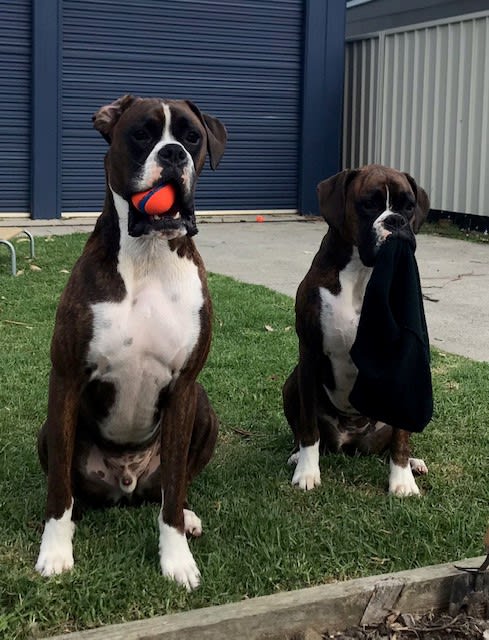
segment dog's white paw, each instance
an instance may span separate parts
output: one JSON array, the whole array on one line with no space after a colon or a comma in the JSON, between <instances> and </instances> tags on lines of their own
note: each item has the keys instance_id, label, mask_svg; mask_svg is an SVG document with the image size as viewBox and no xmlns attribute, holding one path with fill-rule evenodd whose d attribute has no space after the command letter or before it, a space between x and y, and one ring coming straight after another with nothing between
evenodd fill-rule
<instances>
[{"instance_id":1,"label":"dog's white paw","mask_svg":"<svg viewBox=\"0 0 489 640\"><path fill-rule=\"evenodd\" d=\"M402 467L396 464L391 460L390 463L389 488L389 493L396 496L405 497L415 495L420 495L420 491L415 481L410 464L405 467Z\"/></svg>"},{"instance_id":2,"label":"dog's white paw","mask_svg":"<svg viewBox=\"0 0 489 640\"><path fill-rule=\"evenodd\" d=\"M202 534L202 524L201 520L193 511L188 509L183 509L184 517L184 523L185 533L194 537L200 537Z\"/></svg>"},{"instance_id":3,"label":"dog's white paw","mask_svg":"<svg viewBox=\"0 0 489 640\"><path fill-rule=\"evenodd\" d=\"M179 584L183 586L189 591L199 586L200 582L200 573L190 550L186 536L178 531L176 528L170 526L163 522L160 514L159 520L160 536L159 550L160 556L160 564L163 575L175 581Z\"/></svg>"},{"instance_id":4,"label":"dog's white paw","mask_svg":"<svg viewBox=\"0 0 489 640\"><path fill-rule=\"evenodd\" d=\"M60 519L51 518L46 523L42 537L39 555L36 563L35 568L42 576L49 576L58 574L72 569L74 565L72 539L75 527L71 519L72 511L72 507L64 512Z\"/></svg>"},{"instance_id":5,"label":"dog's white paw","mask_svg":"<svg viewBox=\"0 0 489 640\"><path fill-rule=\"evenodd\" d=\"M424 461L424 460L416 458L409 458L409 463L412 470L414 472L420 475L426 475L428 472L428 468Z\"/></svg>"},{"instance_id":6,"label":"dog's white paw","mask_svg":"<svg viewBox=\"0 0 489 640\"><path fill-rule=\"evenodd\" d=\"M298 456L297 463L292 480L292 485L297 485L304 490L310 490L321 484L319 464L319 441L313 445L304 447L301 444L299 451L296 455Z\"/></svg>"}]
</instances>

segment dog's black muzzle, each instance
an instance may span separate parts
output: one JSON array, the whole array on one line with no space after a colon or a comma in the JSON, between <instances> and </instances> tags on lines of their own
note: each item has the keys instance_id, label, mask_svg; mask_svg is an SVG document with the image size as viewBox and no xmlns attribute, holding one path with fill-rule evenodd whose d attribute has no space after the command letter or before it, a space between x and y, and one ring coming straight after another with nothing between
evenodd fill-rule
<instances>
[{"instance_id":1,"label":"dog's black muzzle","mask_svg":"<svg viewBox=\"0 0 489 640\"><path fill-rule=\"evenodd\" d=\"M383 227L394 236L402 238L408 241L412 246L414 251L416 248L416 241L414 233L409 221L404 215L397 213L393 213L383 220Z\"/></svg>"},{"instance_id":2,"label":"dog's black muzzle","mask_svg":"<svg viewBox=\"0 0 489 640\"><path fill-rule=\"evenodd\" d=\"M379 238L373 227L375 221L361 229L359 235L359 254L362 261L365 266L372 267L374 266L377 254L380 247L390 237L399 237L408 241L411 245L414 251L416 248L416 239L412 228L410 222L407 217L399 213L393 213L382 220L382 228L388 233L385 238L379 241Z\"/></svg>"}]
</instances>

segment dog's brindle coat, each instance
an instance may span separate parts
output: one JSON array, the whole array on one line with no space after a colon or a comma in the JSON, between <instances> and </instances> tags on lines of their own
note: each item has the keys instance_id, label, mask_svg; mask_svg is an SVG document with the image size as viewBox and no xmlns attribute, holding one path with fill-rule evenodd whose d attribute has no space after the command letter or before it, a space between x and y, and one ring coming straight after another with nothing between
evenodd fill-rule
<instances>
[{"instance_id":1,"label":"dog's brindle coat","mask_svg":"<svg viewBox=\"0 0 489 640\"><path fill-rule=\"evenodd\" d=\"M72 514L74 502L96 506L151 500L160 502L160 561L162 572L190 589L198 585L200 576L184 533L201 534L201 520L186 507L187 486L211 458L217 435L217 419L205 392L195 379L205 363L211 341L211 305L203 262L191 238L196 231L194 208L195 183L208 154L214 170L224 151L227 136L224 125L189 102L124 96L94 114L94 126L110 144L105 161L107 185L104 209L70 277L59 303L51 349L52 367L49 386L48 415L38 437L39 457L48 477L46 521L36 568L43 575L56 574L73 566L72 538L74 529ZM176 188L176 203L166 215L151 217L134 209L130 195L170 181Z\"/></svg>"},{"instance_id":2,"label":"dog's brindle coat","mask_svg":"<svg viewBox=\"0 0 489 640\"><path fill-rule=\"evenodd\" d=\"M306 490L320 484L319 453L344 451L348 453L380 453L390 447L390 465L389 492L399 495L419 494L412 472L427 473L425 462L410 457L409 432L376 422L358 414L348 400L358 371L350 358L350 350L355 339L364 295L379 247L391 233L402 236L414 243L414 235L419 229L429 210L429 197L408 174L378 165L370 165L357 170L346 170L318 184L318 192L321 213L330 226L307 274L298 289L296 299L296 329L299 340L299 362L285 383L283 390L284 412L295 436L296 452L289 460L296 465L292 482Z\"/></svg>"}]
</instances>

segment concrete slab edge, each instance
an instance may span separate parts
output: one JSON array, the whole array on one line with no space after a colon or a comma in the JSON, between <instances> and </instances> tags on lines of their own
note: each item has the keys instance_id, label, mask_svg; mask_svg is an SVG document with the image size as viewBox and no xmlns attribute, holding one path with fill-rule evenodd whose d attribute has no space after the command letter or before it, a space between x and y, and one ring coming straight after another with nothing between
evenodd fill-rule
<instances>
[{"instance_id":1,"label":"concrete slab edge","mask_svg":"<svg viewBox=\"0 0 489 640\"><path fill-rule=\"evenodd\" d=\"M55 636L52 640L198 640L206 639L219 640L258 640L268 634L275 634L308 628L336 630L359 624L376 587L388 580L402 581L403 586L392 608L400 612L420 613L447 608L453 581L461 573L452 562L405 571L362 578L259 597L235 603L192 610L187 612L160 616L144 620L106 626L95 629ZM477 557L458 561L457 565L467 567L479 567L485 557Z\"/></svg>"},{"instance_id":2,"label":"concrete slab edge","mask_svg":"<svg viewBox=\"0 0 489 640\"><path fill-rule=\"evenodd\" d=\"M50 229L54 233L59 229L78 229L85 226L88 232L93 228L97 220L98 216L77 217L70 218L33 220L29 218L2 218L0 213L0 227L7 227L18 226L25 228L39 229L43 233L45 229ZM203 223L220 223L225 222L230 223L251 222L256 223L257 221L257 215L247 213L231 215L215 213L211 215L201 214L197 216L198 224ZM323 219L316 216L301 216L297 214L276 214L270 213L258 217L262 219L258 222L316 222Z\"/></svg>"}]
</instances>

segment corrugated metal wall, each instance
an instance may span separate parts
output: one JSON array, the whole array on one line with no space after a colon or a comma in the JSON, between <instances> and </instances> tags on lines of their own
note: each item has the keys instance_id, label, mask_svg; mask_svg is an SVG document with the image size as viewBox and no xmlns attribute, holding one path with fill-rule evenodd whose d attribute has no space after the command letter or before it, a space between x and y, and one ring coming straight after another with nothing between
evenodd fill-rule
<instances>
[{"instance_id":1,"label":"corrugated metal wall","mask_svg":"<svg viewBox=\"0 0 489 640\"><path fill-rule=\"evenodd\" d=\"M428 191L434 209L489 216L489 12L452 20L385 32L347 43L344 121L343 167L351 167L373 162L378 162L407 171Z\"/></svg>"},{"instance_id":2,"label":"corrugated metal wall","mask_svg":"<svg viewBox=\"0 0 489 640\"><path fill-rule=\"evenodd\" d=\"M345 67L343 129L343 146L342 157L343 167L352 168L376 161L377 132L378 128L377 124L378 112L377 106L378 96L378 86L381 76L378 69L379 59L379 36L347 43L345 54Z\"/></svg>"},{"instance_id":3,"label":"corrugated metal wall","mask_svg":"<svg viewBox=\"0 0 489 640\"><path fill-rule=\"evenodd\" d=\"M0 212L15 213L26 213L30 211L30 145L31 109L30 94L31 72L31 0L0 0L0 53L2 61L0 68L0 112L2 116L0 123L0 145L1 149L0 160Z\"/></svg>"},{"instance_id":4,"label":"corrugated metal wall","mask_svg":"<svg viewBox=\"0 0 489 640\"><path fill-rule=\"evenodd\" d=\"M63 0L63 57L62 212L100 211L104 191L103 158L106 148L104 141L92 128L91 114L102 105L125 93L191 99L204 110L222 119L229 129L229 144L221 165L214 175L208 168L204 171L197 194L197 209L282 209L295 210L297 206L302 56L303 0L244 0L238 3L225 0L183 0L176 2L165 0Z\"/></svg>"}]
</instances>

